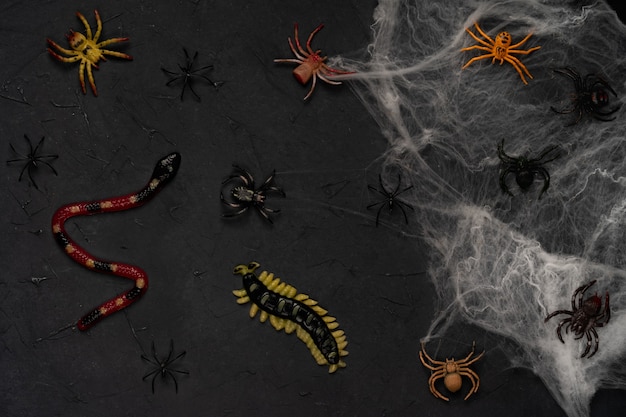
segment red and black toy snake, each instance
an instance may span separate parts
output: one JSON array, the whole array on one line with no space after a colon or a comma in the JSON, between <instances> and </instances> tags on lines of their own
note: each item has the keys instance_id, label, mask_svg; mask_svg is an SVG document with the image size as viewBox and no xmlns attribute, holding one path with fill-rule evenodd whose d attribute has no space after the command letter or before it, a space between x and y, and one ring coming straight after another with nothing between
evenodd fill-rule
<instances>
[{"instance_id":1,"label":"red and black toy snake","mask_svg":"<svg viewBox=\"0 0 626 417\"><path fill-rule=\"evenodd\" d=\"M133 280L135 285L130 289L105 302L81 318L76 325L79 330L84 331L90 328L104 318L127 307L138 299L148 290L148 276L141 268L128 264L105 261L94 257L70 238L64 227L65 222L72 217L127 210L141 206L148 201L170 181L174 178L180 166L181 158L180 154L175 152L168 155L158 162L149 181L145 187L134 193L102 200L72 203L60 207L52 217L52 231L57 241L68 256L76 262L90 269L108 273Z\"/></svg>"}]
</instances>

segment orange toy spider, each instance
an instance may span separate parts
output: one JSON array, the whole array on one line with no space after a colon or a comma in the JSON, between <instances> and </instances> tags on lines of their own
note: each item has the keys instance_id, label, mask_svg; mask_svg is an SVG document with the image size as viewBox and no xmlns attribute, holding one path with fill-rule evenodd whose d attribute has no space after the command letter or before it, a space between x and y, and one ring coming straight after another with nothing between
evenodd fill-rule
<instances>
[{"instance_id":1,"label":"orange toy spider","mask_svg":"<svg viewBox=\"0 0 626 417\"><path fill-rule=\"evenodd\" d=\"M533 78L528 70L517 57L511 54L520 54L527 55L541 48L541 46L537 46L526 50L515 49L526 43L533 33L528 34L524 39L516 44L511 46L512 38L509 32L501 32L496 35L495 41L491 38L479 27L478 23L473 24L476 29L487 41L481 39L468 28L466 30L472 38L481 44L463 48L460 51L468 51L477 49L488 53L477 56L469 60L461 69L465 69L474 62L483 59L492 58L492 64L498 59L501 66L505 60L513 66L520 76L524 84L528 84L524 76L524 72L529 78Z\"/></svg>"},{"instance_id":2,"label":"orange toy spider","mask_svg":"<svg viewBox=\"0 0 626 417\"><path fill-rule=\"evenodd\" d=\"M127 37L109 39L98 43L98 38L100 37L102 29L102 22L97 10L94 10L97 24L96 36L92 36L91 28L85 17L80 12L76 12L76 15L84 25L86 30L86 36L81 33L70 30L66 36L72 49L65 49L50 39L47 39L48 44L69 57L65 57L58 54L50 48L46 48L52 56L60 61L70 63L80 61L79 74L79 78L83 94L86 94L84 74L86 68L89 81L92 90L95 96L98 95L92 71L92 67L98 69L97 63L101 60L106 61L105 55L131 60L134 58L124 53L102 49L104 46L129 40Z\"/></svg>"},{"instance_id":3,"label":"orange toy spider","mask_svg":"<svg viewBox=\"0 0 626 417\"><path fill-rule=\"evenodd\" d=\"M309 35L306 45L306 52L302 47L299 41L298 34L298 24L294 23L294 30L295 48L291 38L288 38L289 45L296 59L275 59L274 63L291 63L300 64L293 71L294 77L304 86L313 77L311 88L303 100L307 100L315 89L317 77L328 84L337 85L341 84L341 82L330 80L328 77L334 74L351 74L355 72L337 70L329 67L324 63L328 57L320 57L321 50L313 51L311 47L311 42L313 38L325 25L321 24Z\"/></svg>"},{"instance_id":4,"label":"orange toy spider","mask_svg":"<svg viewBox=\"0 0 626 417\"><path fill-rule=\"evenodd\" d=\"M464 399L466 400L474 393L478 390L480 379L476 373L467 366L477 361L484 355L484 351L477 356L470 360L474 352L475 343L473 344L472 349L468 356L461 360L455 362L454 358L443 361L437 361L431 358L425 351L424 343L422 343L422 349L419 353L420 360L424 366L432 371L428 382L431 393L436 397L449 402L449 398L441 394L435 387L435 382L439 379L444 378L444 385L448 391L455 393L462 387L462 376L466 376L472 383L472 387ZM428 360L429 364L425 361L424 356Z\"/></svg>"}]
</instances>

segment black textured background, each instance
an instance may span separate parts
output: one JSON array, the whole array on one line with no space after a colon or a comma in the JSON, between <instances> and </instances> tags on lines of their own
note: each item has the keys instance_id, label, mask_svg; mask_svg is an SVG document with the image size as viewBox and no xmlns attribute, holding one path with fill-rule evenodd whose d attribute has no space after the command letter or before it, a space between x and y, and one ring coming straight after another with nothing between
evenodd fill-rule
<instances>
[{"instance_id":1,"label":"black textured background","mask_svg":"<svg viewBox=\"0 0 626 417\"><path fill-rule=\"evenodd\" d=\"M377 197L366 188L376 182L386 142L377 126L347 86L319 85L309 103L301 101L307 90L291 78L293 66L273 64L272 59L290 57L287 41L295 21L300 23L302 40L322 21L326 26L313 41L326 54L351 54L369 44L375 1L130 1L12 1L1 5L0 154L4 160L16 157L8 144L25 152L24 133L35 142L45 135L44 153L58 154L55 177L44 165L33 174L39 191L25 177L18 183L20 165L5 165L0 186L3 221L0 291L0 416L8 416L382 416L444 416L455 415L564 416L539 379L526 370L510 369L498 350L489 348L494 339L478 329L459 327L455 336L443 344L441 355L465 352L473 340L488 353L474 368L481 376L481 388L468 402L456 394L447 404L428 393L427 373L418 360L419 343L434 315L436 295L426 273L424 248L415 233L418 225L405 226L399 213L381 215L381 227L374 227L375 213L364 208ZM103 198L133 192L145 184L157 160L175 149L183 155L182 167L175 181L146 206L136 210L70 220L67 231L90 252L102 258L139 265L149 273L151 287L145 297L125 311L111 316L85 334L73 329L51 334L130 285L122 279L91 272L71 261L57 246L50 232L50 219L57 207L70 202ZM238 306L231 291L241 287L241 280L230 273L234 265L254 261L318 301L336 317L349 338L347 367L332 375L316 365L304 344L248 317L248 306ZM128 35L130 42L110 48L134 55L132 62L112 58L94 73L100 96L80 93L77 64L58 63L46 53L46 37L66 46L64 35L69 29L84 31L74 12L81 11L95 29L94 6L105 21L102 39ZM232 220L221 219L220 183L231 171L232 162L246 167L260 182L275 168L277 184L286 190L287 198L270 197L268 206L281 209L272 227L253 211ZM193 85L203 100L197 102L189 92L181 103L178 87L169 87L160 67L175 69L184 59L182 48L199 52L199 65L214 64L210 78L225 82L218 91L201 82ZM142 376L153 368L139 357L155 343L160 357L166 354L173 339L176 353L187 351L174 365L190 375L177 375L178 394L171 379L156 378L155 395ZM623 416L624 392L601 390L592 402L592 416Z\"/></svg>"}]
</instances>

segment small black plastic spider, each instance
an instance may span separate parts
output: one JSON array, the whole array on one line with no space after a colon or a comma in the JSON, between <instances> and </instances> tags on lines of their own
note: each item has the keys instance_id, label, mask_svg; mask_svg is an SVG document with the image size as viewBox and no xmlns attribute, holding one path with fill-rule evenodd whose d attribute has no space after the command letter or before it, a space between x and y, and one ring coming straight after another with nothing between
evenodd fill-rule
<instances>
[{"instance_id":1,"label":"small black plastic spider","mask_svg":"<svg viewBox=\"0 0 626 417\"><path fill-rule=\"evenodd\" d=\"M562 327L567 324L565 328L567 333L570 327L577 339L581 339L585 335L587 339L586 347L580 358L585 357L590 351L592 344L592 340L595 341L594 351L587 358L594 356L598 349L599 343L599 338L595 327L602 327L608 323L610 319L609 292L606 292L604 309L602 309L602 300L597 293L583 301L584 294L590 287L596 283L596 279L576 289L572 296L571 301L572 310L557 310L548 315L544 321L546 322L556 315L565 314L571 316L562 320L559 324L556 331L559 339L563 344L564 342L561 332Z\"/></svg>"},{"instance_id":2,"label":"small black plastic spider","mask_svg":"<svg viewBox=\"0 0 626 417\"><path fill-rule=\"evenodd\" d=\"M234 180L239 180L241 184L231 189L230 194L232 201L227 201L221 191L220 196L220 200L227 206L233 209L238 209L235 212L222 214L223 217L233 217L241 214L253 206L268 222L273 223L270 217L271 213L280 213L279 209L271 209L265 206L265 201L268 192L275 192L286 198L285 192L280 188L272 185L275 175L275 169L257 190L255 187L255 183L251 174L247 171L238 166L233 164L234 173L222 182L222 186Z\"/></svg>"},{"instance_id":3,"label":"small black plastic spider","mask_svg":"<svg viewBox=\"0 0 626 417\"><path fill-rule=\"evenodd\" d=\"M28 172L28 176L33 185L37 189L39 189L32 175L32 171L38 169L40 164L48 166L56 176L58 173L54 168L46 159L53 160L58 158L58 155L52 154L43 154L39 153L43 145L45 136L41 138L37 146L33 148L32 142L26 134L24 136L28 144L29 148L28 154L24 155L16 151L15 147L11 143L10 146L14 153L21 157L5 161L7 164L19 162L25 162L19 176L18 181L21 181L24 173L26 170Z\"/></svg>"},{"instance_id":4,"label":"small black plastic spider","mask_svg":"<svg viewBox=\"0 0 626 417\"><path fill-rule=\"evenodd\" d=\"M144 375L142 379L145 380L152 375L152 393L155 393L155 379L160 374L163 380L169 375L172 379L174 381L176 393L178 392L178 384L176 379L174 373L187 374L190 372L184 370L173 369L169 366L177 360L185 356L186 352L185 350L172 359L174 349L173 339L170 342L170 349L166 359L160 359L158 358L153 340L152 345L152 359L143 354L142 353L141 358L155 366L155 369Z\"/></svg>"},{"instance_id":5,"label":"small black plastic spider","mask_svg":"<svg viewBox=\"0 0 626 417\"><path fill-rule=\"evenodd\" d=\"M408 224L408 218L405 209L406 208L414 211L413 207L398 199L397 197L407 191L413 188L412 184L400 191L399 191L401 184L401 174L398 172L398 181L394 190L390 191L383 185L381 173L379 176L379 184L381 188L379 190L373 186L368 184L368 189L375 191L385 197L383 200L374 203L367 206L367 210L380 204L380 206L377 212L376 221L376 227L378 227L380 214L383 208L387 206L391 215L394 206L398 206L404 215L405 223Z\"/></svg>"},{"instance_id":6,"label":"small black plastic spider","mask_svg":"<svg viewBox=\"0 0 626 417\"><path fill-rule=\"evenodd\" d=\"M213 69L213 65L208 65L194 70L193 67L198 55L197 50L191 59L187 51L184 47L183 49L185 56L185 65L178 65L181 72L173 72L161 67L162 71L172 78L165 85L169 86L173 83L181 79L183 80L183 85L180 97L181 102L183 100L184 94L187 87L188 86L190 90L199 102L201 100L200 96L196 93L192 87L192 82L195 77L201 78L207 81L216 89L220 87L224 82L214 82L206 76L198 73L201 71Z\"/></svg>"},{"instance_id":7,"label":"small black plastic spider","mask_svg":"<svg viewBox=\"0 0 626 417\"><path fill-rule=\"evenodd\" d=\"M573 81L576 91L572 95L572 107L561 110L551 106L551 110L559 114L568 114L578 111L578 117L571 123L568 126L577 124L582 118L584 113L600 121L613 121L615 117L610 118L608 117L618 111L622 105L620 104L613 108L604 110L609 105L610 99L610 93L617 97L616 93L604 78L592 73L585 75L584 80L577 71L570 67L553 69L554 73L555 72L569 78Z\"/></svg>"},{"instance_id":8,"label":"small black plastic spider","mask_svg":"<svg viewBox=\"0 0 626 417\"><path fill-rule=\"evenodd\" d=\"M498 156L502 163L499 179L501 189L506 193L513 196L506 183L506 178L508 174L515 173L515 180L522 191L526 191L533 184L536 174L542 175L544 181L544 185L539 195L538 199L540 199L544 192L549 188L550 182L550 176L548 172L542 165L552 161L559 157L558 153L545 160L544 159L559 147L555 145L547 147L537 158L529 158L524 156L514 157L508 155L503 151L504 142L504 138L498 146Z\"/></svg>"}]
</instances>

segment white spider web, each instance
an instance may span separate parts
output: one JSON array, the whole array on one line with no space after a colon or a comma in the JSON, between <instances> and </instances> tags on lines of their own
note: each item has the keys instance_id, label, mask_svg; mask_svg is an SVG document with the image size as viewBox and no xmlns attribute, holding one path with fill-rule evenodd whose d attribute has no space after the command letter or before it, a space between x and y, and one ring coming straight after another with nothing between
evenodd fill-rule
<instances>
[{"instance_id":1,"label":"white spider web","mask_svg":"<svg viewBox=\"0 0 626 417\"><path fill-rule=\"evenodd\" d=\"M502 347L513 365L527 368L536 373L569 416L589 416L592 396L600 388L626 389L626 285L624 224L626 220L626 128L623 109L615 113L617 121L603 122L587 118L570 127L578 114L558 115L549 108L569 108L573 82L552 70L570 65L582 74L595 73L606 78L621 97L624 92L626 30L605 2L515 0L498 2L449 0L437 1L381 0L374 14L374 39L362 59L336 58L332 66L359 71L358 75L337 77L352 80L354 90L378 122L389 144L383 168L388 177L398 170L415 186L403 196L415 207L414 220L432 250L431 275L442 307L424 340L443 337L454 323L470 323L515 342ZM597 282L586 295L611 293L611 322L599 330L600 348L592 358L580 358L587 342L564 334L564 345L557 339L555 329L562 316L544 324L545 317L552 311L571 308L570 298L576 288L596 278ZM511 33L515 44L531 32L535 33L519 50L541 45L540 51L518 56L534 77L526 87L510 63L492 65L490 59L481 60L461 71L463 64L481 51L460 52L461 48L477 43L464 31L476 22L492 37L503 30ZM543 183L539 176L526 194L515 185L514 174L506 178L514 198L503 193L498 184L500 162L496 147L504 138L508 155L537 155L549 145L559 145L561 157L544 165L552 177L549 190L538 200ZM611 95L611 108L620 102Z\"/></svg>"}]
</instances>

